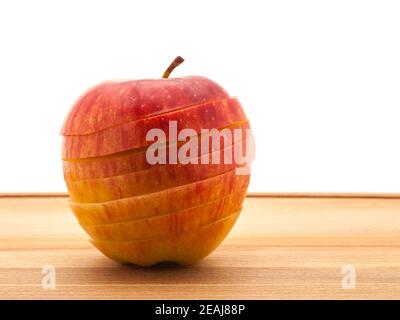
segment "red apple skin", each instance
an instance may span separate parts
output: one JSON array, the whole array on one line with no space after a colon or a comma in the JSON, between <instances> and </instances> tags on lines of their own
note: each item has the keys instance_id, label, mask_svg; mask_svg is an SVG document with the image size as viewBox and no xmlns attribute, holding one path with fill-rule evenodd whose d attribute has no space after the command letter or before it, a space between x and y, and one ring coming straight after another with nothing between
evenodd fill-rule
<instances>
[{"instance_id":1,"label":"red apple skin","mask_svg":"<svg viewBox=\"0 0 400 320\"><path fill-rule=\"evenodd\" d=\"M197 158L198 164L180 164L168 164L130 173L123 175L97 179L82 180L72 181L66 180L67 187L72 201L84 203L102 202L137 196L191 183L219 175L243 166L243 164L237 164L234 160L234 150L240 146L246 144L246 139L229 146L228 147ZM220 164L212 164L212 157L216 154L220 154ZM231 153L232 163L225 162L225 152ZM209 164L201 164L202 157L209 159Z\"/></svg>"},{"instance_id":2,"label":"red apple skin","mask_svg":"<svg viewBox=\"0 0 400 320\"><path fill-rule=\"evenodd\" d=\"M147 161L146 156L147 148L140 148L129 151L102 157L88 158L72 160L63 160L63 165L64 179L69 181L76 180L83 180L116 176L151 168L160 164L151 164ZM199 148L199 154L204 155L222 149L230 145L222 139L219 147L210 143L208 148ZM242 130L242 137L246 137L246 131L249 127L249 123L246 121L237 123L224 129L230 129L233 137L233 130ZM198 135L198 140L199 142L202 136ZM246 150L244 144L241 150ZM179 143L177 147L178 147L184 143ZM166 144L167 151L169 143Z\"/></svg>"},{"instance_id":3,"label":"red apple skin","mask_svg":"<svg viewBox=\"0 0 400 320\"><path fill-rule=\"evenodd\" d=\"M177 121L177 133L186 128L195 130L199 134L202 129L214 129L227 127L234 123L247 120L246 116L239 102L235 97L230 99L214 101L185 108L148 118L126 123L98 132L89 135L77 136L65 136L63 140L64 145L63 150L63 158L66 160L103 156L152 145L153 141L146 141L146 136L149 130L156 128L163 130L168 140L170 121Z\"/></svg>"},{"instance_id":4,"label":"red apple skin","mask_svg":"<svg viewBox=\"0 0 400 320\"><path fill-rule=\"evenodd\" d=\"M211 101L230 98L223 88L213 81L204 77L194 76L190 77L162 79L130 80L110 81L99 84L91 88L79 98L69 113L64 123L62 131L62 135L85 135L90 134L128 122L168 112L193 105Z\"/></svg>"},{"instance_id":5,"label":"red apple skin","mask_svg":"<svg viewBox=\"0 0 400 320\"><path fill-rule=\"evenodd\" d=\"M135 219L139 219L152 217L186 209L223 198L236 190L247 189L250 179L250 175L236 175L235 169L226 173L213 177L190 184L176 187L149 194L99 203L79 203L70 201L69 204L76 217L80 223L88 225L99 224L110 224Z\"/></svg>"}]
</instances>

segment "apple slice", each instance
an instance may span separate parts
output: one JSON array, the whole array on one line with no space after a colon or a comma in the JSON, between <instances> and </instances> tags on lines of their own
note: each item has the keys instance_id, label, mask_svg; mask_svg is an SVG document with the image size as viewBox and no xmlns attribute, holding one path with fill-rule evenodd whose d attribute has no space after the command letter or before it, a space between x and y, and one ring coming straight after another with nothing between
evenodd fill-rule
<instances>
[{"instance_id":1,"label":"apple slice","mask_svg":"<svg viewBox=\"0 0 400 320\"><path fill-rule=\"evenodd\" d=\"M228 147L196 158L198 163L180 164L182 163L156 166L148 169L118 176L103 178L72 181L66 180L67 187L71 198L74 202L90 203L91 202L102 202L131 197L159 191L181 185L189 184L194 182L216 176L237 168L244 167L244 164L236 164L234 157L235 150L244 144L242 140ZM213 164L211 161L213 156L219 154L221 164ZM224 163L228 157L224 157L226 153L231 155L232 163ZM208 164L204 164L204 159L208 159Z\"/></svg>"},{"instance_id":2,"label":"apple slice","mask_svg":"<svg viewBox=\"0 0 400 320\"><path fill-rule=\"evenodd\" d=\"M63 160L63 168L65 180L78 180L98 178L102 178L120 175L142 170L155 166L149 163L146 158L147 147L144 148L136 149L116 154L101 157L70 160ZM222 138L220 145L215 145L211 143L207 147L199 148L199 154L202 155L222 149L230 145ZM249 128L249 123L246 121L242 122L236 123L226 128L221 128L220 130L225 129L229 129L229 133L233 135L233 130L242 130L242 137L246 136L245 130ZM197 138L199 142L200 140L207 135L200 135ZM212 141L215 134L209 135L209 141ZM228 131L224 130L221 135L225 136ZM177 146L178 149L185 142L181 142ZM168 142L166 145L166 151L170 147ZM171 144L176 144L176 142L172 142Z\"/></svg>"},{"instance_id":3,"label":"apple slice","mask_svg":"<svg viewBox=\"0 0 400 320\"><path fill-rule=\"evenodd\" d=\"M164 238L127 241L101 241L91 240L92 244L105 255L118 262L125 263L131 263L142 266L150 266L161 262L168 261L186 265L195 263L210 254L224 239L228 234L239 216L239 211L220 220L199 228L180 234Z\"/></svg>"},{"instance_id":4,"label":"apple slice","mask_svg":"<svg viewBox=\"0 0 400 320\"><path fill-rule=\"evenodd\" d=\"M247 190L243 189L217 200L186 209L165 214L139 219L130 220L116 223L106 224L86 225L81 223L82 228L95 240L113 241L126 240L135 240L166 237L178 233L185 233L207 224L217 221L234 212L240 210Z\"/></svg>"},{"instance_id":5,"label":"apple slice","mask_svg":"<svg viewBox=\"0 0 400 320\"><path fill-rule=\"evenodd\" d=\"M186 107L192 105L212 101L229 98L229 96L223 88L215 82L204 77L195 76L191 77L185 77L178 79L128 80L110 81L99 84L90 89L80 97L71 110L67 117L62 130L62 135L86 135L128 122Z\"/></svg>"},{"instance_id":6,"label":"apple slice","mask_svg":"<svg viewBox=\"0 0 400 320\"><path fill-rule=\"evenodd\" d=\"M65 136L63 139L63 159L67 160L102 156L148 146L154 143L154 141L147 141L146 136L150 130L156 128L165 133L165 139L172 141L168 137L173 134L170 130L171 123L176 121L176 130L178 134L184 129L193 129L198 135L202 129L214 129L227 127L236 122L239 122L247 119L245 114L239 102L235 97L231 99L221 100L206 103L139 120L126 123L101 131L89 135L75 136ZM156 142L163 142L162 139Z\"/></svg>"},{"instance_id":7,"label":"apple slice","mask_svg":"<svg viewBox=\"0 0 400 320\"><path fill-rule=\"evenodd\" d=\"M100 203L78 203L70 201L69 205L80 223L85 225L114 223L129 220L155 216L177 211L200 205L226 196L234 190L239 190L248 187L250 176L246 175L236 175L235 169L226 173L190 184L176 187L169 189L140 196L111 201Z\"/></svg>"}]
</instances>

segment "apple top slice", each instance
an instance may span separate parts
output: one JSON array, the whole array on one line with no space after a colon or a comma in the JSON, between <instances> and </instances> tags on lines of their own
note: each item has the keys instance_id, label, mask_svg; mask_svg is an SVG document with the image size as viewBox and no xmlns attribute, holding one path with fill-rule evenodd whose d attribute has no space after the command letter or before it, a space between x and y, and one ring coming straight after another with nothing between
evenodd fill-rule
<instances>
[{"instance_id":1,"label":"apple top slice","mask_svg":"<svg viewBox=\"0 0 400 320\"><path fill-rule=\"evenodd\" d=\"M94 86L81 96L74 105L67 116L61 133L66 136L79 135L87 135L129 122L206 102L230 98L228 93L219 85L213 81L199 76L191 76L180 78L170 78L135 80L109 81Z\"/></svg>"}]
</instances>

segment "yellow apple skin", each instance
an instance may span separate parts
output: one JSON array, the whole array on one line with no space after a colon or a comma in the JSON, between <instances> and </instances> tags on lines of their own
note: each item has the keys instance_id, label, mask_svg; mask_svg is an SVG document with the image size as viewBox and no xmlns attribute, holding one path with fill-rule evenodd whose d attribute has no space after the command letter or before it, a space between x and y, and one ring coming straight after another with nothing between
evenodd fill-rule
<instances>
[{"instance_id":1,"label":"yellow apple skin","mask_svg":"<svg viewBox=\"0 0 400 320\"><path fill-rule=\"evenodd\" d=\"M240 190L248 187L250 175L236 175L235 170L232 170L220 175L190 184L176 187L149 194L100 203L79 203L70 201L69 204L76 217L81 224L89 225L94 224L106 224L161 215L189 208L213 201L226 196L236 190Z\"/></svg>"},{"instance_id":2,"label":"yellow apple skin","mask_svg":"<svg viewBox=\"0 0 400 320\"><path fill-rule=\"evenodd\" d=\"M198 158L198 164L168 164L160 166L156 166L152 168L118 176L103 178L72 181L66 180L67 187L72 201L84 203L103 202L146 194L182 185L188 184L222 174L242 166L233 160L230 164L225 164L224 157L225 151L231 154L233 159L234 151L239 145L243 145L246 142L240 141L225 148ZM213 154L220 154L221 164L211 164ZM209 160L209 164L201 164L201 157L207 157Z\"/></svg>"},{"instance_id":3,"label":"yellow apple skin","mask_svg":"<svg viewBox=\"0 0 400 320\"><path fill-rule=\"evenodd\" d=\"M228 234L239 216L240 212L237 212L222 219L201 227L168 237L127 241L101 241L91 240L92 244L105 255L113 260L122 263L132 263L141 266L150 266L162 262L174 262L180 264L186 265L195 263L210 254L224 239Z\"/></svg>"},{"instance_id":4,"label":"yellow apple skin","mask_svg":"<svg viewBox=\"0 0 400 320\"><path fill-rule=\"evenodd\" d=\"M185 233L223 218L239 210L246 194L246 189L242 189L220 199L194 207L178 211L146 218L130 220L116 223L108 224L87 225L81 224L83 228L93 240L115 241L128 240L137 240L149 238L159 238Z\"/></svg>"},{"instance_id":5,"label":"yellow apple skin","mask_svg":"<svg viewBox=\"0 0 400 320\"><path fill-rule=\"evenodd\" d=\"M70 160L63 160L63 167L64 179L70 181L103 178L121 175L146 169L160 165L158 164L150 164L146 158L147 147L127 151L120 153L99 157ZM241 130L244 138L246 135L246 131L249 127L249 122L246 120L231 125L225 128L220 128L219 131L223 129L223 137L227 134L226 128L233 135L233 130ZM209 148L199 148L199 155L204 155L228 147L230 143L225 143L225 139L220 139L222 140L220 145L214 145L210 143ZM178 147L185 143L184 142L175 143ZM203 136L199 135L197 138L199 142ZM211 142L213 136L212 134L208 135ZM169 147L168 141L166 145L167 151ZM245 145L243 149L245 151Z\"/></svg>"}]
</instances>

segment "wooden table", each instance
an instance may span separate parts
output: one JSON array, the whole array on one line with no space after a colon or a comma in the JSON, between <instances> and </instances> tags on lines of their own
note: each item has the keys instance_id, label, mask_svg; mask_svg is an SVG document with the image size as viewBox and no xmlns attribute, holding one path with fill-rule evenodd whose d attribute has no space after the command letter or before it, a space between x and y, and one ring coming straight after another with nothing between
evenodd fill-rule
<instances>
[{"instance_id":1,"label":"wooden table","mask_svg":"<svg viewBox=\"0 0 400 320\"><path fill-rule=\"evenodd\" d=\"M66 197L0 197L0 298L38 298L73 299L88 298L149 299L188 298L255 299L340 298L400 298L400 198L359 198L270 196L247 198L242 215L230 235L216 251L206 259L194 266L182 267L170 264L164 264L149 268L119 265L108 259L91 246L69 210ZM43 270L44 266L55 267L56 289L42 288ZM355 271L355 283L342 280L354 275Z\"/></svg>"}]
</instances>

